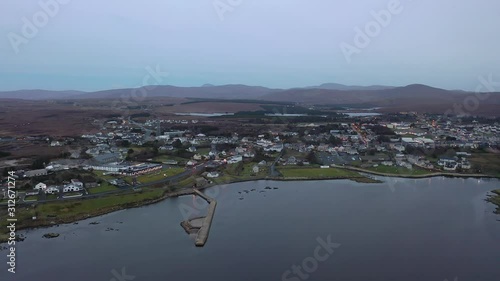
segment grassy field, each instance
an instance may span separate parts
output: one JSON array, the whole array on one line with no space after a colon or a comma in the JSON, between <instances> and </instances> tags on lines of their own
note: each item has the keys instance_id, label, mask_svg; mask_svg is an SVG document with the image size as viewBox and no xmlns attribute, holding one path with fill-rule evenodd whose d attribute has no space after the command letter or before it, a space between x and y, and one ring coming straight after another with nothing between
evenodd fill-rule
<instances>
[{"instance_id":1,"label":"grassy field","mask_svg":"<svg viewBox=\"0 0 500 281\"><path fill-rule=\"evenodd\" d=\"M32 195L30 196L26 196L24 199L24 201L37 201L38 199L38 195Z\"/></svg>"},{"instance_id":2,"label":"grassy field","mask_svg":"<svg viewBox=\"0 0 500 281\"><path fill-rule=\"evenodd\" d=\"M93 173L98 177L105 181L106 181L116 178L116 176L109 175L105 175L105 172L101 171L94 171Z\"/></svg>"},{"instance_id":3,"label":"grassy field","mask_svg":"<svg viewBox=\"0 0 500 281\"><path fill-rule=\"evenodd\" d=\"M474 153L469 159L474 169L476 168L480 168L483 173L488 174L499 176L500 176L500 156L499 154L491 153Z\"/></svg>"},{"instance_id":4,"label":"grassy field","mask_svg":"<svg viewBox=\"0 0 500 281\"><path fill-rule=\"evenodd\" d=\"M211 150L211 148L200 148L198 149L197 149L196 153L202 155L208 155Z\"/></svg>"},{"instance_id":5,"label":"grassy field","mask_svg":"<svg viewBox=\"0 0 500 281\"><path fill-rule=\"evenodd\" d=\"M292 168L282 169L278 169L285 178L306 178L310 179L319 178L340 178L361 177L358 173L351 171L333 168L324 169L318 168Z\"/></svg>"},{"instance_id":6,"label":"grassy field","mask_svg":"<svg viewBox=\"0 0 500 281\"><path fill-rule=\"evenodd\" d=\"M140 183L148 183L158 181L171 176L176 175L185 171L185 169L183 168L167 168L159 171L144 175L138 176L136 180ZM126 177L123 179L129 183L133 183L132 182L133 177Z\"/></svg>"},{"instance_id":7,"label":"grassy field","mask_svg":"<svg viewBox=\"0 0 500 281\"><path fill-rule=\"evenodd\" d=\"M104 182L100 184L100 186L88 189L90 190L88 191L92 194L106 192L113 191L118 189L117 187L112 185L107 182Z\"/></svg>"},{"instance_id":8,"label":"grassy field","mask_svg":"<svg viewBox=\"0 0 500 281\"><path fill-rule=\"evenodd\" d=\"M414 167L412 170L401 167L395 166L389 166L379 165L378 167L374 167L368 168L367 169L375 172L391 174L396 175L422 175L431 174L432 172L422 169Z\"/></svg>"},{"instance_id":9,"label":"grassy field","mask_svg":"<svg viewBox=\"0 0 500 281\"><path fill-rule=\"evenodd\" d=\"M58 218L75 216L89 213L106 208L147 200L159 198L163 195L164 191L160 189L153 190L148 190L141 193L133 193L109 196L87 200L70 201L42 204L36 207L36 212L41 219L51 215L56 215Z\"/></svg>"},{"instance_id":10,"label":"grassy field","mask_svg":"<svg viewBox=\"0 0 500 281\"><path fill-rule=\"evenodd\" d=\"M161 155L159 156L154 158L153 160L157 162L164 162L170 160L178 161L179 163L179 165L184 165L185 163L189 161L189 159L175 156L165 155Z\"/></svg>"}]
</instances>

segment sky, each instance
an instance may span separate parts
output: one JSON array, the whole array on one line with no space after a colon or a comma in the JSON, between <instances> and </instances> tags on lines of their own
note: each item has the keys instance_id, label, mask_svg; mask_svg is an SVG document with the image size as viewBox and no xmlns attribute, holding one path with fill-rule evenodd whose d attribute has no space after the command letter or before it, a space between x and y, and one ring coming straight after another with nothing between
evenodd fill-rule
<instances>
[{"instance_id":1,"label":"sky","mask_svg":"<svg viewBox=\"0 0 500 281\"><path fill-rule=\"evenodd\" d=\"M91 91L118 88L138 87L147 84L190 86L234 84L258 85L274 88L287 88L317 85L330 82L351 85L379 85L402 86L418 83L448 89L474 90L479 83L478 77L492 75L500 78L500 37L497 32L500 25L500 1L496 0L302 0L104 0L1 0L0 8L0 90L34 89ZM152 69L160 73L155 79L146 79Z\"/></svg>"}]
</instances>

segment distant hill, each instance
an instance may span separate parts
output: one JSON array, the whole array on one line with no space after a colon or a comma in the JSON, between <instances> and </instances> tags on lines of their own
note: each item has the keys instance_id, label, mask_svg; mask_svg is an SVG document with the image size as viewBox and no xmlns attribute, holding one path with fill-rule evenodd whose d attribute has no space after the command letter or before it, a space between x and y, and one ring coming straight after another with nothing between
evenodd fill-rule
<instances>
[{"instance_id":1,"label":"distant hill","mask_svg":"<svg viewBox=\"0 0 500 281\"><path fill-rule=\"evenodd\" d=\"M326 83L318 86L314 86L306 87L306 89L316 89L337 90L347 91L362 90L378 90L391 89L395 87L387 86L376 85L368 86L349 86L341 84L333 83Z\"/></svg>"},{"instance_id":2,"label":"distant hill","mask_svg":"<svg viewBox=\"0 0 500 281\"><path fill-rule=\"evenodd\" d=\"M14 99L35 100L44 100L49 99L68 98L73 97L86 93L81 91L61 91L39 90L36 89L32 90L24 90L10 91L0 92L0 99Z\"/></svg>"},{"instance_id":3,"label":"distant hill","mask_svg":"<svg viewBox=\"0 0 500 281\"><path fill-rule=\"evenodd\" d=\"M329 83L318 86L302 88L286 89L272 89L264 87L241 85L228 85L216 86L208 84L198 87L154 86L132 89L119 89L91 92L65 91L27 90L4 92L0 92L0 99L46 100L54 99L74 100L83 99L119 99L136 96L142 97L143 92L146 98L162 97L181 98L227 99L236 100L257 100L279 102L291 102L314 105L336 105L349 106L380 107L388 111L413 111L443 113L452 108L456 104L463 104L468 96L473 93L462 91L450 91L419 84L415 84L402 87L376 86L347 86L339 84ZM482 101L477 111L489 115L497 115L500 110L500 93L492 93L487 101Z\"/></svg>"}]
</instances>

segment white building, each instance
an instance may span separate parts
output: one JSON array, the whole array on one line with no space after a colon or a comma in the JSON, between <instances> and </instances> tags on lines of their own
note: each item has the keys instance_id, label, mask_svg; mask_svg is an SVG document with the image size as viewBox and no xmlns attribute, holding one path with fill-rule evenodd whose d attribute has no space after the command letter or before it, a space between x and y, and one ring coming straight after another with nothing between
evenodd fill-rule
<instances>
[{"instance_id":1,"label":"white building","mask_svg":"<svg viewBox=\"0 0 500 281\"><path fill-rule=\"evenodd\" d=\"M36 185L35 185L34 189L39 190L45 191L47 189L47 185L41 182L39 183Z\"/></svg>"},{"instance_id":2,"label":"white building","mask_svg":"<svg viewBox=\"0 0 500 281\"><path fill-rule=\"evenodd\" d=\"M217 172L211 172L207 174L207 177L210 178L215 178L219 177L219 173Z\"/></svg>"},{"instance_id":3,"label":"white building","mask_svg":"<svg viewBox=\"0 0 500 281\"><path fill-rule=\"evenodd\" d=\"M73 192L80 191L83 189L80 187L76 186L72 184L71 184L64 186L63 191L64 192Z\"/></svg>"}]
</instances>

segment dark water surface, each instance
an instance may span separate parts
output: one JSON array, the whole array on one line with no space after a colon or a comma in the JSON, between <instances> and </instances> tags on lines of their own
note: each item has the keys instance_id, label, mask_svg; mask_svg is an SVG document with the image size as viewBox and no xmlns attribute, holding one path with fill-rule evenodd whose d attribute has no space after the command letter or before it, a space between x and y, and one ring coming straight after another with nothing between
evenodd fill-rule
<instances>
[{"instance_id":1,"label":"dark water surface","mask_svg":"<svg viewBox=\"0 0 500 281\"><path fill-rule=\"evenodd\" d=\"M194 241L179 225L186 216L195 217L204 214L206 204L189 196L167 200L154 205L122 211L72 224L21 232L28 238L17 245L17 274L7 274L5 250L0 252L3 266L0 272L0 280L66 280L79 281L184 280L233 281L282 280L284 272L287 280L374 280L387 281L500 280L500 215L493 215L494 206L484 201L489 191L500 188L499 180L490 180L437 178L416 180L410 179L383 178L384 184L362 184L344 180L335 181L279 182L262 181L234 184L204 191L219 201L208 241L204 248L195 248ZM330 241L336 245L329 254L318 240ZM42 235L49 232L61 233L57 239L43 239ZM303 267L300 272L294 271L294 265ZM101 222L96 225L89 225L94 221ZM106 231L109 227L119 231ZM266 186L279 188L269 190ZM318 261L318 252L322 261Z\"/></svg>"}]
</instances>

